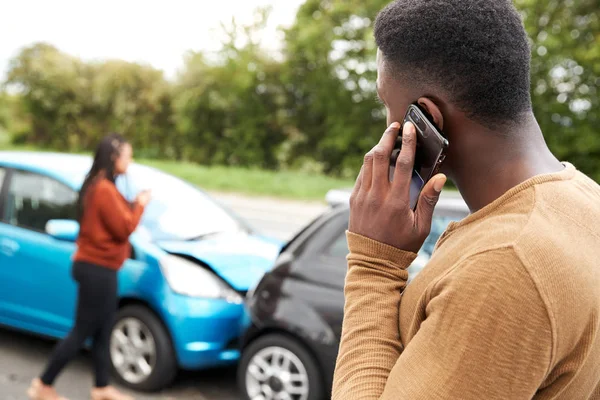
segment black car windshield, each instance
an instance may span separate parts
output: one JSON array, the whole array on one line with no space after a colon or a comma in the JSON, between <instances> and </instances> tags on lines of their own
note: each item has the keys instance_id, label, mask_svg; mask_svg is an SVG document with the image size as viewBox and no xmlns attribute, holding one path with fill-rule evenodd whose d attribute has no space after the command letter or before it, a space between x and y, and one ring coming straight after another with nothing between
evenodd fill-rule
<instances>
[{"instance_id":1,"label":"black car windshield","mask_svg":"<svg viewBox=\"0 0 600 400\"><path fill-rule=\"evenodd\" d=\"M419 252L417 257L409 269L409 281L411 280L424 268L431 257L436 244L440 237L446 229L450 222L460 219L446 216L433 216L432 225L430 235L428 236Z\"/></svg>"},{"instance_id":2,"label":"black car windshield","mask_svg":"<svg viewBox=\"0 0 600 400\"><path fill-rule=\"evenodd\" d=\"M130 166L126 175L119 177L116 182L119 190L129 201L133 201L138 193L143 190L150 189L152 193L152 199L146 209L138 231L153 240L192 240L219 233L236 231L248 229L240 219L218 204L200 189L180 179L152 168L135 164Z\"/></svg>"},{"instance_id":3,"label":"black car windshield","mask_svg":"<svg viewBox=\"0 0 600 400\"><path fill-rule=\"evenodd\" d=\"M442 216L437 216L432 219L432 224L430 234L427 238L422 247L421 251L425 253L430 257L433 253L436 244L442 234L446 229L450 222L458 220L457 218L454 218Z\"/></svg>"}]
</instances>

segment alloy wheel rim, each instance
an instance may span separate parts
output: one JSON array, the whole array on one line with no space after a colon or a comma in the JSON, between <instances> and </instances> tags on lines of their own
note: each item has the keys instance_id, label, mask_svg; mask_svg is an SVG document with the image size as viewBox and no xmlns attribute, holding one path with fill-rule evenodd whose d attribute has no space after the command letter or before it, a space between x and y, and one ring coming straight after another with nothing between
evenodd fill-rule
<instances>
[{"instance_id":1,"label":"alloy wheel rim","mask_svg":"<svg viewBox=\"0 0 600 400\"><path fill-rule=\"evenodd\" d=\"M309 380L307 371L301 360L292 352L282 347L272 346L263 349L256 353L250 361L247 368L245 377L247 394L251 400L307 400L309 393Z\"/></svg>"},{"instance_id":2,"label":"alloy wheel rim","mask_svg":"<svg viewBox=\"0 0 600 400\"><path fill-rule=\"evenodd\" d=\"M111 359L114 366L119 375L127 382L133 384L137 384L148 378L152 373L156 364L156 345L153 337L149 329L143 322L136 318L129 317L118 321L112 331L110 349Z\"/></svg>"}]
</instances>

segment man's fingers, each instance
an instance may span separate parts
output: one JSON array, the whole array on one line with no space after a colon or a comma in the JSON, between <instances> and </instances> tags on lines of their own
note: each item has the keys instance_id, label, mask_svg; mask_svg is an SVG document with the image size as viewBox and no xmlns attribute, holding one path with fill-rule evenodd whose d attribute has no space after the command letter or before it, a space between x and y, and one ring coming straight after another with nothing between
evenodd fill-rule
<instances>
[{"instance_id":1,"label":"man's fingers","mask_svg":"<svg viewBox=\"0 0 600 400\"><path fill-rule=\"evenodd\" d=\"M362 180L362 178L364 167L361 167L360 171L356 180L353 190L351 194L351 199L355 199L358 194L361 188Z\"/></svg>"},{"instance_id":2,"label":"man's fingers","mask_svg":"<svg viewBox=\"0 0 600 400\"><path fill-rule=\"evenodd\" d=\"M374 190L377 191L389 186L389 171L391 155L399 132L400 126L399 122L393 122L384 133L378 144L373 150L373 176L372 185Z\"/></svg>"},{"instance_id":3,"label":"man's fingers","mask_svg":"<svg viewBox=\"0 0 600 400\"><path fill-rule=\"evenodd\" d=\"M432 218L434 210L447 179L445 175L441 174L437 174L426 184L421 193L417 205L416 212L416 218L418 225L418 229L422 232L424 236L428 235L431 228Z\"/></svg>"},{"instance_id":4,"label":"man's fingers","mask_svg":"<svg viewBox=\"0 0 600 400\"><path fill-rule=\"evenodd\" d=\"M361 177L361 191L369 191L371 187L372 178L373 164L373 149L364 156L364 160L362 168Z\"/></svg>"},{"instance_id":5,"label":"man's fingers","mask_svg":"<svg viewBox=\"0 0 600 400\"><path fill-rule=\"evenodd\" d=\"M394 146L396 138L397 138L401 124L397 122L393 122L386 130L382 136L378 144L382 146L391 152Z\"/></svg>"},{"instance_id":6,"label":"man's fingers","mask_svg":"<svg viewBox=\"0 0 600 400\"><path fill-rule=\"evenodd\" d=\"M402 147L396 163L393 182L394 191L399 195L403 195L408 196L414 163L417 141L416 134L416 130L414 126L411 122L407 122L403 127L402 136Z\"/></svg>"}]
</instances>

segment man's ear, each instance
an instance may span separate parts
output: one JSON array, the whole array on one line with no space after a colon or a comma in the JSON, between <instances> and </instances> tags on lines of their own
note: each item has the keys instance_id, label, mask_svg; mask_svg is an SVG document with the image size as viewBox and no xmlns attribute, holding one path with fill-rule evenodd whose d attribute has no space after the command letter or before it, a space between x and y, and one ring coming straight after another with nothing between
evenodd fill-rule
<instances>
[{"instance_id":1,"label":"man's ear","mask_svg":"<svg viewBox=\"0 0 600 400\"><path fill-rule=\"evenodd\" d=\"M418 104L426 110L432 117L436 125L443 131L444 125L443 116L438 106L430 99L426 97L422 97L418 99Z\"/></svg>"}]
</instances>

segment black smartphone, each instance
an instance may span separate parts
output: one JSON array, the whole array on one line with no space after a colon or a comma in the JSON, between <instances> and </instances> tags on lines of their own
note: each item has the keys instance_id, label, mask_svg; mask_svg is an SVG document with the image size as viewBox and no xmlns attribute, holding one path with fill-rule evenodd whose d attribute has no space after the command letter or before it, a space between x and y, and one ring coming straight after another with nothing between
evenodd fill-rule
<instances>
[{"instance_id":1,"label":"black smartphone","mask_svg":"<svg viewBox=\"0 0 600 400\"><path fill-rule=\"evenodd\" d=\"M416 207L420 193L427 182L438 173L445 158L449 143L444 133L437 127L429 113L417 103L414 103L409 106L403 121L402 128L406 122L412 122L416 129L417 141L417 145L410 189L410 205L413 211ZM390 165L389 180L393 180L396 163L398 157L402 146L402 132L400 132L390 159Z\"/></svg>"}]
</instances>

